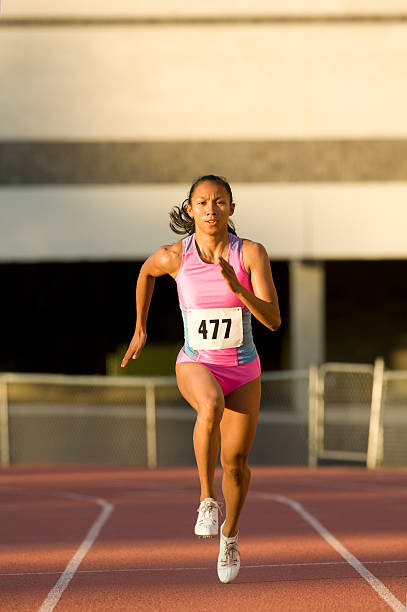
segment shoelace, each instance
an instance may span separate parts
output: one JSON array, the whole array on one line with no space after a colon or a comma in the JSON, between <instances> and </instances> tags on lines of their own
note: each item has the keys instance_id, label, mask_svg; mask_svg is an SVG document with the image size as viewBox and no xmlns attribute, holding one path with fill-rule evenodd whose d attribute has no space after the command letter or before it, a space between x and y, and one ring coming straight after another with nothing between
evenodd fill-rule
<instances>
[{"instance_id":1,"label":"shoelace","mask_svg":"<svg viewBox=\"0 0 407 612\"><path fill-rule=\"evenodd\" d=\"M201 524L209 522L215 522L212 514L212 510L218 509L222 517L223 517L222 511L218 502L209 501L204 503L203 507L199 506L197 510L198 513L202 512L199 522Z\"/></svg>"},{"instance_id":2,"label":"shoelace","mask_svg":"<svg viewBox=\"0 0 407 612\"><path fill-rule=\"evenodd\" d=\"M224 542L224 558L221 559L221 566L227 566L236 565L237 561L237 552L238 554L237 542Z\"/></svg>"}]
</instances>

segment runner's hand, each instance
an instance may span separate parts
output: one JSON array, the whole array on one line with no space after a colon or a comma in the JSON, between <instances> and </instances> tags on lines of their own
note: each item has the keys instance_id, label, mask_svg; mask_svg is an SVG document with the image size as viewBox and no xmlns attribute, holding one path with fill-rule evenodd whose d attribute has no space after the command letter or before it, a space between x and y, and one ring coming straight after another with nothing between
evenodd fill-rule
<instances>
[{"instance_id":1,"label":"runner's hand","mask_svg":"<svg viewBox=\"0 0 407 612\"><path fill-rule=\"evenodd\" d=\"M241 283L238 280L234 268L222 257L220 257L218 262L220 266L222 275L223 276L232 292L235 293L239 291L242 287Z\"/></svg>"},{"instance_id":2,"label":"runner's hand","mask_svg":"<svg viewBox=\"0 0 407 612\"><path fill-rule=\"evenodd\" d=\"M130 358L134 359L138 358L145 344L147 339L147 335L145 331L140 330L136 330L121 363L121 367L125 367L130 359Z\"/></svg>"}]
</instances>

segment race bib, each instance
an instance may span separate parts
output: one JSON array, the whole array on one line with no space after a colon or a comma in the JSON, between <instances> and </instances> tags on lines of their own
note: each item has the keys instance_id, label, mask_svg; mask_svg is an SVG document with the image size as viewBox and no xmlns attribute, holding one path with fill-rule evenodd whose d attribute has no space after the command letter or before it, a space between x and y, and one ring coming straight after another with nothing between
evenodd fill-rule
<instances>
[{"instance_id":1,"label":"race bib","mask_svg":"<svg viewBox=\"0 0 407 612\"><path fill-rule=\"evenodd\" d=\"M187 312L188 342L192 349L197 350L214 350L239 347L243 344L243 332L242 307L235 307L233 308L199 309L192 309Z\"/></svg>"}]
</instances>

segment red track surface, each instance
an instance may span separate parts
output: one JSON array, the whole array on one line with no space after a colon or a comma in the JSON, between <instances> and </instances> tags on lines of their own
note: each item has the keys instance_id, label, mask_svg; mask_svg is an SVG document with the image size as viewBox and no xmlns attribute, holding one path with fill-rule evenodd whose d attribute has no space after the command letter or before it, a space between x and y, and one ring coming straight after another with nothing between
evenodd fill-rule
<instances>
[{"instance_id":1,"label":"red track surface","mask_svg":"<svg viewBox=\"0 0 407 612\"><path fill-rule=\"evenodd\" d=\"M0 518L0 611L37 611L100 515L101 509L94 498L101 498L114 507L78 568L73 573L55 608L59 611L149 611L177 611L212 612L226 609L244 611L368 611L405 610L407 587L407 473L386 471L371 472L357 468L253 468L251 486L240 524L241 571L236 581L228 586L218 582L216 567L218 540L198 540L193 534L199 493L196 469L161 469L156 471L128 468L75 467L69 466L33 467L15 466L0 471L1 495ZM272 495L280 495L295 501L322 525L383 584L383 589L399 600L398 608L388 604L372 587L322 536L300 513Z\"/></svg>"}]
</instances>

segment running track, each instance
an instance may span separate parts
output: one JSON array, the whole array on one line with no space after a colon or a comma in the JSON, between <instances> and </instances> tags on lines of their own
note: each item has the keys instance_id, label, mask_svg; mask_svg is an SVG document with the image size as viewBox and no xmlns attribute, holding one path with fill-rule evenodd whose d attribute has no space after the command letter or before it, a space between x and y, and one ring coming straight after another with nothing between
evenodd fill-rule
<instances>
[{"instance_id":1,"label":"running track","mask_svg":"<svg viewBox=\"0 0 407 612\"><path fill-rule=\"evenodd\" d=\"M76 466L15 466L0 470L0 611L110 611L177 611L212 612L226 609L244 611L369 611L406 610L407 577L407 473L399 471L369 472L360 468L253 468L251 486L240 524L241 571L236 581L229 585L219 584L216 572L218 540L198 540L193 534L199 492L196 470L188 468L149 470L131 468Z\"/></svg>"}]
</instances>

